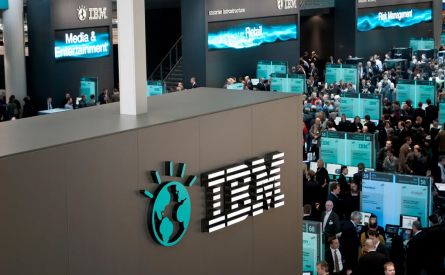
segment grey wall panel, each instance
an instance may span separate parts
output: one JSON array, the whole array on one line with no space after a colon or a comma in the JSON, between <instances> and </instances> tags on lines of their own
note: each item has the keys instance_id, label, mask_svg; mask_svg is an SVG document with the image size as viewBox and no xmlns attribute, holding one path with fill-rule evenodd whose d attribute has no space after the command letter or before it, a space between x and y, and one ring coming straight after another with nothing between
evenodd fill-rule
<instances>
[{"instance_id":1,"label":"grey wall panel","mask_svg":"<svg viewBox=\"0 0 445 275\"><path fill-rule=\"evenodd\" d=\"M163 182L170 181L176 181L184 183L189 175L195 175L199 177L199 119L196 118L138 130L139 164L139 189L154 193L158 185L149 176L150 170L157 170ZM201 274L201 241L200 222L204 215L204 191L200 186L200 182L196 181L192 187L187 187L190 197L192 211L188 228L182 239L175 245L171 247L164 247L156 243L150 236L147 225L147 213L150 199L139 194L138 198L140 213L139 218L141 265L141 274L169 275L174 274ZM186 163L185 178L165 176L164 161L172 161L175 175L178 163Z\"/></svg>"},{"instance_id":2,"label":"grey wall panel","mask_svg":"<svg viewBox=\"0 0 445 275\"><path fill-rule=\"evenodd\" d=\"M205 116L200 118L200 168L201 172L207 172L216 169L235 163L241 162L252 157L251 130L251 107L247 107ZM202 257L202 274L208 275L217 274L253 274L251 266L252 260L252 218L248 217L245 221L236 224L218 231L211 233L201 233Z\"/></svg>"},{"instance_id":3,"label":"grey wall panel","mask_svg":"<svg viewBox=\"0 0 445 275\"><path fill-rule=\"evenodd\" d=\"M302 188L301 164L302 160L301 146L296 145L302 145L301 101L299 96L291 99L275 101L252 106L252 147L253 155L264 155L276 149L285 153L284 162L281 166L281 191L284 195L285 206L267 211L253 219L253 274L293 274L298 270L302 270L302 234L297 232L296 228L302 228L302 214L301 210L302 200L301 192Z\"/></svg>"},{"instance_id":4,"label":"grey wall panel","mask_svg":"<svg viewBox=\"0 0 445 275\"><path fill-rule=\"evenodd\" d=\"M140 212L138 200L138 167L137 130L125 133L71 144L66 146L67 166L68 213L70 254L70 275L97 274L139 274L139 254Z\"/></svg>"},{"instance_id":5,"label":"grey wall panel","mask_svg":"<svg viewBox=\"0 0 445 275\"><path fill-rule=\"evenodd\" d=\"M15 157L1 159L0 164L2 168L0 192L0 274L22 275L31 274L60 275L69 274L67 230L65 174L65 152L62 146L42 151L20 155Z\"/></svg>"}]
</instances>

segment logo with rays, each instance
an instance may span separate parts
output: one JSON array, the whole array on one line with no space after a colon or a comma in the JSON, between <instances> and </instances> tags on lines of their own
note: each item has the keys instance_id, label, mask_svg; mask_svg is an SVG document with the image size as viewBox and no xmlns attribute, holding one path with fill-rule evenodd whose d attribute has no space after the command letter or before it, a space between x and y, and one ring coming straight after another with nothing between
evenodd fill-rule
<instances>
[{"instance_id":1,"label":"logo with rays","mask_svg":"<svg viewBox=\"0 0 445 275\"><path fill-rule=\"evenodd\" d=\"M190 197L185 186L191 187L198 177L194 176L189 176L184 184L174 181L162 182L158 171L149 171L154 182L160 185L153 194L146 190L140 190L140 193L147 197L152 198L148 207L147 222L149 231L153 239L158 243L165 246L172 246L179 242L186 232L190 220L191 210L191 206ZM177 168L176 177L184 178L184 175L186 167L186 163L179 163ZM165 164L165 175L173 178L173 163L168 161ZM166 210L168 206L172 207L171 211Z\"/></svg>"}]
</instances>

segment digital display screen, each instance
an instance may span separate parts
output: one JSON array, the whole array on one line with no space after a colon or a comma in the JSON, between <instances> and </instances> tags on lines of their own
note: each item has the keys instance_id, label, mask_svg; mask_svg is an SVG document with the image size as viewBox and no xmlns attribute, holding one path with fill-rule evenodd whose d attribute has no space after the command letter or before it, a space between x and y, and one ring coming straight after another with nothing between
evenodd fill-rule
<instances>
[{"instance_id":1,"label":"digital display screen","mask_svg":"<svg viewBox=\"0 0 445 275\"><path fill-rule=\"evenodd\" d=\"M412 223L419 220L419 217L410 216L406 216L402 215L401 218L401 228L404 229L412 229Z\"/></svg>"},{"instance_id":2,"label":"digital display screen","mask_svg":"<svg viewBox=\"0 0 445 275\"><path fill-rule=\"evenodd\" d=\"M240 49L256 47L263 44L296 40L298 36L297 17L296 15L289 15L287 16L271 17L219 22L211 22L208 26L208 49L211 50L234 49Z\"/></svg>"},{"instance_id":3,"label":"digital display screen","mask_svg":"<svg viewBox=\"0 0 445 275\"><path fill-rule=\"evenodd\" d=\"M435 184L439 191L445 191L445 183L435 183Z\"/></svg>"},{"instance_id":4,"label":"digital display screen","mask_svg":"<svg viewBox=\"0 0 445 275\"><path fill-rule=\"evenodd\" d=\"M165 90L164 88L165 86L164 82L147 81L147 97L163 94Z\"/></svg>"},{"instance_id":5,"label":"digital display screen","mask_svg":"<svg viewBox=\"0 0 445 275\"><path fill-rule=\"evenodd\" d=\"M354 174L358 173L358 167L354 166L349 166L347 167L348 169L348 173L346 177L351 177L351 179L354 175Z\"/></svg>"},{"instance_id":6,"label":"digital display screen","mask_svg":"<svg viewBox=\"0 0 445 275\"><path fill-rule=\"evenodd\" d=\"M317 162L310 162L310 170L314 170L312 171L317 172L317 167L318 169Z\"/></svg>"},{"instance_id":7,"label":"digital display screen","mask_svg":"<svg viewBox=\"0 0 445 275\"><path fill-rule=\"evenodd\" d=\"M393 6L359 9L357 19L357 30L360 32L370 31L376 29L399 27L406 27L425 22L432 22L433 17L431 3L419 3L417 4L412 4Z\"/></svg>"},{"instance_id":8,"label":"digital display screen","mask_svg":"<svg viewBox=\"0 0 445 275\"><path fill-rule=\"evenodd\" d=\"M341 165L337 164L332 164L328 163L327 165L326 163L326 168L327 170L329 175L338 175L341 173L337 170L341 170Z\"/></svg>"},{"instance_id":9,"label":"digital display screen","mask_svg":"<svg viewBox=\"0 0 445 275\"><path fill-rule=\"evenodd\" d=\"M371 213L361 212L360 212L362 216L361 221L360 219L360 223L358 224L363 226L368 224L369 222L369 218L370 220Z\"/></svg>"},{"instance_id":10,"label":"digital display screen","mask_svg":"<svg viewBox=\"0 0 445 275\"><path fill-rule=\"evenodd\" d=\"M100 27L98 28L77 29L63 30L59 30L55 31L55 60L80 59L87 59L103 57L110 55L110 48L109 27Z\"/></svg>"},{"instance_id":11,"label":"digital display screen","mask_svg":"<svg viewBox=\"0 0 445 275\"><path fill-rule=\"evenodd\" d=\"M393 225L386 225L385 233L386 232L388 234L393 234L397 235L399 230L399 226Z\"/></svg>"}]
</instances>

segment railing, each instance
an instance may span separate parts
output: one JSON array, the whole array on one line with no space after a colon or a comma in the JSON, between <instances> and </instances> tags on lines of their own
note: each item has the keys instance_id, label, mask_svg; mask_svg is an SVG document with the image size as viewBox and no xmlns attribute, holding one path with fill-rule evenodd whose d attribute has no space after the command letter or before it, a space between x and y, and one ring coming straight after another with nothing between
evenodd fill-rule
<instances>
[{"instance_id":1,"label":"railing","mask_svg":"<svg viewBox=\"0 0 445 275\"><path fill-rule=\"evenodd\" d=\"M335 7L335 0L300 0L300 8L303 9L313 9L320 8Z\"/></svg>"},{"instance_id":2,"label":"railing","mask_svg":"<svg viewBox=\"0 0 445 275\"><path fill-rule=\"evenodd\" d=\"M168 75L170 75L171 71L175 68L182 57L182 38L181 36L178 40L163 59L157 67L153 72L148 78L148 80L155 80L153 79L164 81Z\"/></svg>"}]
</instances>

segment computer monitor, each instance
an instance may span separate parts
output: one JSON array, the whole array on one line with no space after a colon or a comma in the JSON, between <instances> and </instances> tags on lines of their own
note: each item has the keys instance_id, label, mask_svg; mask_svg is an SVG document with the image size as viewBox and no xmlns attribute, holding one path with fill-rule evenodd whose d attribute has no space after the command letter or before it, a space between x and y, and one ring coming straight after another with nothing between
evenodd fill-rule
<instances>
[{"instance_id":1,"label":"computer monitor","mask_svg":"<svg viewBox=\"0 0 445 275\"><path fill-rule=\"evenodd\" d=\"M326 168L327 170L329 175L340 175L341 171L341 168L342 166L338 164L332 164L328 163L326 164Z\"/></svg>"},{"instance_id":2,"label":"computer monitor","mask_svg":"<svg viewBox=\"0 0 445 275\"><path fill-rule=\"evenodd\" d=\"M359 225L364 226L368 224L369 222L370 216L373 214L366 212L359 212L362 214L362 218L359 223Z\"/></svg>"},{"instance_id":3,"label":"computer monitor","mask_svg":"<svg viewBox=\"0 0 445 275\"><path fill-rule=\"evenodd\" d=\"M393 225L387 224L385 229L385 233L391 236L397 235L399 233L399 229L401 227L397 225Z\"/></svg>"},{"instance_id":4,"label":"computer monitor","mask_svg":"<svg viewBox=\"0 0 445 275\"><path fill-rule=\"evenodd\" d=\"M445 183L435 183L435 184L439 191L444 191L445 193Z\"/></svg>"},{"instance_id":5,"label":"computer monitor","mask_svg":"<svg viewBox=\"0 0 445 275\"><path fill-rule=\"evenodd\" d=\"M407 241L411 238L412 230L413 229L402 229L400 235L402 237L403 241Z\"/></svg>"},{"instance_id":6,"label":"computer monitor","mask_svg":"<svg viewBox=\"0 0 445 275\"><path fill-rule=\"evenodd\" d=\"M347 166L348 170L348 175L347 173L346 177L353 177L354 175L354 174L358 173L358 167L356 166Z\"/></svg>"},{"instance_id":7,"label":"computer monitor","mask_svg":"<svg viewBox=\"0 0 445 275\"><path fill-rule=\"evenodd\" d=\"M420 217L415 216L411 216L405 215L401 214L403 215L400 215L400 227L403 229L412 229L412 225L414 221L420 221Z\"/></svg>"},{"instance_id":8,"label":"computer monitor","mask_svg":"<svg viewBox=\"0 0 445 275\"><path fill-rule=\"evenodd\" d=\"M367 172L373 172L376 170L373 168L365 168L364 171Z\"/></svg>"},{"instance_id":9,"label":"computer monitor","mask_svg":"<svg viewBox=\"0 0 445 275\"><path fill-rule=\"evenodd\" d=\"M314 170L312 171L317 172L317 162L310 162L310 170Z\"/></svg>"},{"instance_id":10,"label":"computer monitor","mask_svg":"<svg viewBox=\"0 0 445 275\"><path fill-rule=\"evenodd\" d=\"M255 86L259 83L259 79L251 79L252 84Z\"/></svg>"},{"instance_id":11,"label":"computer monitor","mask_svg":"<svg viewBox=\"0 0 445 275\"><path fill-rule=\"evenodd\" d=\"M304 273L303 271L303 275L313 275L312 271L305 271Z\"/></svg>"},{"instance_id":12,"label":"computer monitor","mask_svg":"<svg viewBox=\"0 0 445 275\"><path fill-rule=\"evenodd\" d=\"M80 100L82 100L82 98L81 97L77 97L76 100L76 105L79 105Z\"/></svg>"}]
</instances>

